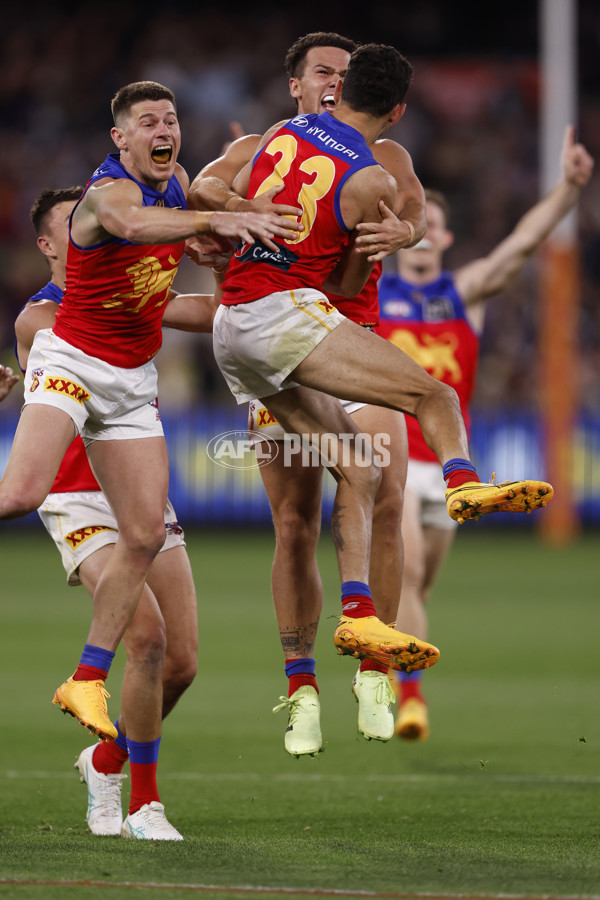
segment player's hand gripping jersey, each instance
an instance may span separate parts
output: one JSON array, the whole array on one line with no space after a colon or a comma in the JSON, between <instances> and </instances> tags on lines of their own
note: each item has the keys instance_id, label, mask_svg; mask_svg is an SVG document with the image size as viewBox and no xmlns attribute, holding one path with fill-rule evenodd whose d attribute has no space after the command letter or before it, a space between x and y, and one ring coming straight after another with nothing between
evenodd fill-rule
<instances>
[{"instance_id":1,"label":"player's hand gripping jersey","mask_svg":"<svg viewBox=\"0 0 600 900\"><path fill-rule=\"evenodd\" d=\"M259 241L241 246L232 258L224 284L223 304L228 305L246 303L275 292L305 288L322 289L322 285L338 261L348 241L348 230L343 221L340 209L340 192L348 178L360 169L377 164L362 135L353 128L337 121L333 116L326 112L318 115L298 115L281 127L257 154L253 162L247 198L253 198L282 183L285 187L277 196L277 203L301 206L303 231L293 240L278 241L280 252L273 252Z\"/></svg>"},{"instance_id":2,"label":"player's hand gripping jersey","mask_svg":"<svg viewBox=\"0 0 600 900\"><path fill-rule=\"evenodd\" d=\"M443 272L437 281L417 286L405 281L395 274L384 274L379 284L380 320L376 332L407 353L433 377L453 387L458 395L465 424L469 429L470 419L468 407L474 388L477 368L479 341L466 316L463 303L456 290L451 272ZM410 458L438 463L437 457L425 442L416 418L406 416Z\"/></svg>"},{"instance_id":3,"label":"player's hand gripping jersey","mask_svg":"<svg viewBox=\"0 0 600 900\"><path fill-rule=\"evenodd\" d=\"M70 226L65 295L57 314L53 330L59 337L90 355L122 368L135 368L143 365L156 355L162 342L161 324L165 305L184 250L184 243L140 245L112 236L93 246L81 247L72 242ZM135 182L142 192L144 206L161 206L186 209L186 199L176 175L170 178L165 192L161 193L134 179L121 164L117 154L109 154L104 162L94 173L86 186L84 193L98 180L108 178L127 178Z\"/></svg>"}]
</instances>

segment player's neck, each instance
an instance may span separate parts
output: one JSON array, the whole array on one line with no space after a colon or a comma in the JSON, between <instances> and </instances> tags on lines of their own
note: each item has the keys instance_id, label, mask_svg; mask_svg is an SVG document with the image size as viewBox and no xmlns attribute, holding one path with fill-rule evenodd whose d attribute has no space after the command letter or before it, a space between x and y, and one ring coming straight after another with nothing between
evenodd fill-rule
<instances>
[{"instance_id":1,"label":"player's neck","mask_svg":"<svg viewBox=\"0 0 600 900\"><path fill-rule=\"evenodd\" d=\"M66 280L66 267L62 265L61 266L51 267L51 282L55 284L60 290L64 292L65 288Z\"/></svg>"},{"instance_id":2,"label":"player's neck","mask_svg":"<svg viewBox=\"0 0 600 900\"><path fill-rule=\"evenodd\" d=\"M341 103L332 114L337 120L353 128L363 135L367 144L371 145L383 135L387 129L387 117L383 118L374 118L372 115L354 110L346 104Z\"/></svg>"}]
</instances>

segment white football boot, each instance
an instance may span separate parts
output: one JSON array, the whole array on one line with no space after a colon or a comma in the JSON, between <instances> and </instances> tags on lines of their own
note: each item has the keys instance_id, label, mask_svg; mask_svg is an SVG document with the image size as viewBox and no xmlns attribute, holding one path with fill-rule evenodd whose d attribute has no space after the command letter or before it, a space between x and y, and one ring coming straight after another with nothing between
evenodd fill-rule
<instances>
[{"instance_id":1,"label":"white football boot","mask_svg":"<svg viewBox=\"0 0 600 900\"><path fill-rule=\"evenodd\" d=\"M97 743L83 750L74 765L80 774L80 780L88 786L88 807L86 819L91 832L96 835L120 835L123 818L121 804L121 797L122 783L127 776L123 774L104 774L97 771L93 764L92 757Z\"/></svg>"},{"instance_id":2,"label":"white football boot","mask_svg":"<svg viewBox=\"0 0 600 900\"><path fill-rule=\"evenodd\" d=\"M358 731L368 740L388 741L394 736L394 717L395 695L389 683L388 674L370 670L363 672L359 670L354 677L352 684L352 690L359 705L358 716Z\"/></svg>"},{"instance_id":3,"label":"white football boot","mask_svg":"<svg viewBox=\"0 0 600 900\"><path fill-rule=\"evenodd\" d=\"M145 840L156 840L183 841L183 837L167 820L163 804L157 801L152 801L148 804L144 804L136 813L128 814L122 824L121 833L122 837Z\"/></svg>"}]
</instances>

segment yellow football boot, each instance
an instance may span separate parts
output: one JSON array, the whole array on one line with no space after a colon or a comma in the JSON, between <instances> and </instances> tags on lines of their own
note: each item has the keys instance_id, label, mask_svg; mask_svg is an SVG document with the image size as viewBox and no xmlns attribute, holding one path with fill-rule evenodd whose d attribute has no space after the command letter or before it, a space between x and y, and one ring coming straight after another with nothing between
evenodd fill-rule
<instances>
[{"instance_id":1,"label":"yellow football boot","mask_svg":"<svg viewBox=\"0 0 600 900\"><path fill-rule=\"evenodd\" d=\"M385 624L375 616L353 618L342 615L334 635L334 643L340 655L351 655L359 659L370 659L394 669L409 672L430 667L438 661L440 653L436 647L413 636L405 634Z\"/></svg>"},{"instance_id":2,"label":"yellow football boot","mask_svg":"<svg viewBox=\"0 0 600 900\"><path fill-rule=\"evenodd\" d=\"M118 731L108 717L106 699L110 697L102 680L90 681L76 681L70 676L55 692L52 703L60 706L61 710L75 718L92 733L106 741L113 740L117 737Z\"/></svg>"},{"instance_id":3,"label":"yellow football boot","mask_svg":"<svg viewBox=\"0 0 600 900\"><path fill-rule=\"evenodd\" d=\"M422 701L414 697L401 704L395 725L395 733L401 739L408 742L417 741L426 741L430 734L427 705Z\"/></svg>"},{"instance_id":4,"label":"yellow football boot","mask_svg":"<svg viewBox=\"0 0 600 900\"><path fill-rule=\"evenodd\" d=\"M554 492L550 483L530 480L493 484L493 475L491 483L467 482L459 487L446 490L445 495L449 516L461 524L468 519L477 519L482 515L498 512L522 512L529 513L538 508L546 506L553 496Z\"/></svg>"}]
</instances>

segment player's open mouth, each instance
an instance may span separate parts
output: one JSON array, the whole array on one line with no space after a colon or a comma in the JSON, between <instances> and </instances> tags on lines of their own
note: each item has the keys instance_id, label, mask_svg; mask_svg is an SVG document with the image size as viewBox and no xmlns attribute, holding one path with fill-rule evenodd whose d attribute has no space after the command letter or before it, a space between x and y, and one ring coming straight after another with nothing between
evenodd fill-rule
<instances>
[{"instance_id":1,"label":"player's open mouth","mask_svg":"<svg viewBox=\"0 0 600 900\"><path fill-rule=\"evenodd\" d=\"M321 104L324 109L334 110L336 106L333 95L325 95L321 100Z\"/></svg>"},{"instance_id":2,"label":"player's open mouth","mask_svg":"<svg viewBox=\"0 0 600 900\"><path fill-rule=\"evenodd\" d=\"M172 157L173 149L170 145L160 145L152 149L151 154L153 161L160 165L168 165Z\"/></svg>"}]
</instances>

